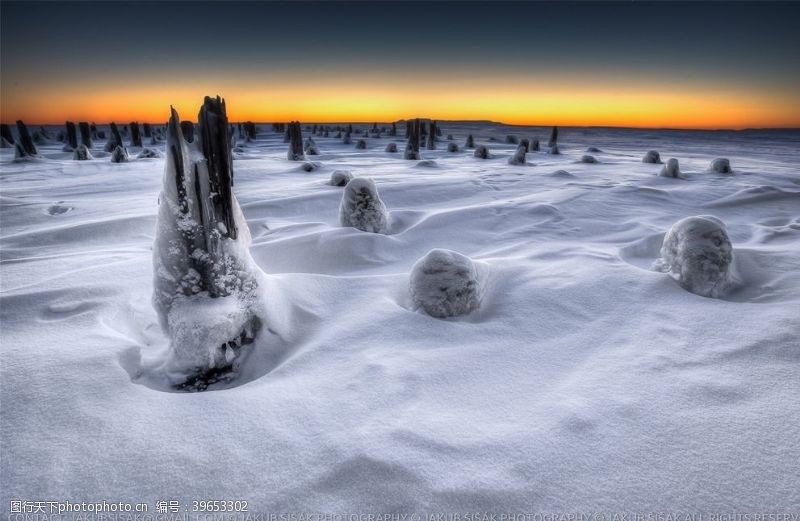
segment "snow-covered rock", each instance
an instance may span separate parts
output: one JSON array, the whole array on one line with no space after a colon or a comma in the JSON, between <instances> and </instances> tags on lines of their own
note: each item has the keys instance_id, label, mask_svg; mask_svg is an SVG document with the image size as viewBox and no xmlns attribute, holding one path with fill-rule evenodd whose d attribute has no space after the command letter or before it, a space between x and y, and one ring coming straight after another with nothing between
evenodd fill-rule
<instances>
[{"instance_id":1,"label":"snow-covered rock","mask_svg":"<svg viewBox=\"0 0 800 521\"><path fill-rule=\"evenodd\" d=\"M388 230L388 213L384 204L380 198L373 179L357 177L349 181L345 187L339 210L340 224L345 227L353 227L368 232L385 234Z\"/></svg>"},{"instance_id":2,"label":"snow-covered rock","mask_svg":"<svg viewBox=\"0 0 800 521\"><path fill-rule=\"evenodd\" d=\"M329 184L333 186L346 186L349 181L353 179L353 176L351 172L347 170L335 170L331 175L330 179Z\"/></svg>"},{"instance_id":3,"label":"snow-covered rock","mask_svg":"<svg viewBox=\"0 0 800 521\"><path fill-rule=\"evenodd\" d=\"M670 158L667 162L662 168L659 174L660 177L678 178L681 177L678 160L674 158Z\"/></svg>"},{"instance_id":4,"label":"snow-covered rock","mask_svg":"<svg viewBox=\"0 0 800 521\"><path fill-rule=\"evenodd\" d=\"M716 298L724 292L730 282L730 266L732 259L732 246L723 222L714 216L703 215L684 218L673 225L664 238L661 250L660 267L678 281L682 287L698 295Z\"/></svg>"},{"instance_id":5,"label":"snow-covered rock","mask_svg":"<svg viewBox=\"0 0 800 521\"><path fill-rule=\"evenodd\" d=\"M73 155L73 160L90 160L94 158L89 150L84 143L80 143L75 149Z\"/></svg>"},{"instance_id":6,"label":"snow-covered rock","mask_svg":"<svg viewBox=\"0 0 800 521\"><path fill-rule=\"evenodd\" d=\"M649 150L644 156L642 160L643 163L658 164L662 163L659 152L655 150Z\"/></svg>"},{"instance_id":7,"label":"snow-covered rock","mask_svg":"<svg viewBox=\"0 0 800 521\"><path fill-rule=\"evenodd\" d=\"M726 158L716 158L711 162L710 167L710 171L718 173L723 173L727 174L732 173L729 160Z\"/></svg>"},{"instance_id":8,"label":"snow-covered rock","mask_svg":"<svg viewBox=\"0 0 800 521\"><path fill-rule=\"evenodd\" d=\"M454 251L443 249L433 249L415 263L410 276L410 292L415 308L420 308L433 317L442 318L467 314L480 306L481 289L476 268L472 260L466 256Z\"/></svg>"}]
</instances>

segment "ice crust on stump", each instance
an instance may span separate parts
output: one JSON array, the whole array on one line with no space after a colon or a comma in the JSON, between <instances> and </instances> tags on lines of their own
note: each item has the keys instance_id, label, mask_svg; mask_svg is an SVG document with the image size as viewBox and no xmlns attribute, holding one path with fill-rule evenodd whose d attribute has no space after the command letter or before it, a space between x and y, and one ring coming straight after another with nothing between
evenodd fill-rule
<instances>
[{"instance_id":1,"label":"ice crust on stump","mask_svg":"<svg viewBox=\"0 0 800 521\"><path fill-rule=\"evenodd\" d=\"M342 187L347 185L353 178L352 173L346 170L335 170L331 175L329 183L332 186L338 186Z\"/></svg>"},{"instance_id":2,"label":"ice crust on stump","mask_svg":"<svg viewBox=\"0 0 800 521\"><path fill-rule=\"evenodd\" d=\"M524 144L520 144L517 148L514 154L507 160L510 165L522 165L526 164L526 147Z\"/></svg>"},{"instance_id":3,"label":"ice crust on stump","mask_svg":"<svg viewBox=\"0 0 800 521\"><path fill-rule=\"evenodd\" d=\"M385 149L385 152L390 153L395 153L398 151L396 143L392 142L391 142L389 143L388 143Z\"/></svg>"},{"instance_id":4,"label":"ice crust on stump","mask_svg":"<svg viewBox=\"0 0 800 521\"><path fill-rule=\"evenodd\" d=\"M113 121L110 125L110 133L109 138L104 147L104 152L114 152L117 147L124 147L120 133L116 124Z\"/></svg>"},{"instance_id":5,"label":"ice crust on stump","mask_svg":"<svg viewBox=\"0 0 800 521\"><path fill-rule=\"evenodd\" d=\"M473 148L475 147L474 143L474 139L472 134L469 134L466 139L464 147L470 149L468 148Z\"/></svg>"},{"instance_id":6,"label":"ice crust on stump","mask_svg":"<svg viewBox=\"0 0 800 521\"><path fill-rule=\"evenodd\" d=\"M90 160L94 158L88 148L82 143L76 147L73 154L73 160Z\"/></svg>"},{"instance_id":7,"label":"ice crust on stump","mask_svg":"<svg viewBox=\"0 0 800 521\"><path fill-rule=\"evenodd\" d=\"M404 155L404 160L417 160L421 159L420 153L421 123L419 119L416 119L407 123L407 128L408 138Z\"/></svg>"},{"instance_id":8,"label":"ice crust on stump","mask_svg":"<svg viewBox=\"0 0 800 521\"><path fill-rule=\"evenodd\" d=\"M429 315L439 318L452 317L467 314L480 306L481 288L476 267L470 258L457 252L444 249L433 249L417 262L412 269L410 277L410 292L415 308L421 308Z\"/></svg>"},{"instance_id":9,"label":"ice crust on stump","mask_svg":"<svg viewBox=\"0 0 800 521\"><path fill-rule=\"evenodd\" d=\"M88 122L79 122L78 126L81 138L81 143L85 145L87 148L91 148L93 144L92 135L92 131L90 126Z\"/></svg>"},{"instance_id":10,"label":"ice crust on stump","mask_svg":"<svg viewBox=\"0 0 800 521\"><path fill-rule=\"evenodd\" d=\"M732 246L723 222L714 216L703 215L684 218L673 225L666 235L662 245L660 267L678 281L684 289L701 296L717 298L728 288L731 281L730 270L733 255Z\"/></svg>"},{"instance_id":11,"label":"ice crust on stump","mask_svg":"<svg viewBox=\"0 0 800 521\"><path fill-rule=\"evenodd\" d=\"M353 227L366 232L386 234L388 230L388 213L383 202L380 198L374 180L367 178L352 178L345 187L339 210L339 219L342 227Z\"/></svg>"},{"instance_id":12,"label":"ice crust on stump","mask_svg":"<svg viewBox=\"0 0 800 521\"><path fill-rule=\"evenodd\" d=\"M23 154L16 159L21 159L27 157L33 157L38 155L38 151L24 122L17 119L16 124L19 138L16 144L16 154Z\"/></svg>"},{"instance_id":13,"label":"ice crust on stump","mask_svg":"<svg viewBox=\"0 0 800 521\"><path fill-rule=\"evenodd\" d=\"M449 144L448 142L448 146L447 150L452 153L455 152L459 152L459 148L457 144L454 142L450 142Z\"/></svg>"},{"instance_id":14,"label":"ice crust on stump","mask_svg":"<svg viewBox=\"0 0 800 521\"><path fill-rule=\"evenodd\" d=\"M659 152L655 150L649 150L644 156L642 160L643 163L656 164L660 164L662 163Z\"/></svg>"},{"instance_id":15,"label":"ice crust on stump","mask_svg":"<svg viewBox=\"0 0 800 521\"><path fill-rule=\"evenodd\" d=\"M489 152L487 147L483 145L478 145L473 154L475 158L484 159L489 159L491 156Z\"/></svg>"},{"instance_id":16,"label":"ice crust on stump","mask_svg":"<svg viewBox=\"0 0 800 521\"><path fill-rule=\"evenodd\" d=\"M674 158L670 158L667 162L662 168L659 174L660 177L677 178L681 177L678 160Z\"/></svg>"},{"instance_id":17,"label":"ice crust on stump","mask_svg":"<svg viewBox=\"0 0 800 521\"><path fill-rule=\"evenodd\" d=\"M733 172L730 166L729 160L725 158L717 158L712 161L710 165L710 169L712 172L729 174Z\"/></svg>"},{"instance_id":18,"label":"ice crust on stump","mask_svg":"<svg viewBox=\"0 0 800 521\"><path fill-rule=\"evenodd\" d=\"M130 130L130 134L131 146L136 147L143 147L140 129L138 122L132 122L129 124Z\"/></svg>"},{"instance_id":19,"label":"ice crust on stump","mask_svg":"<svg viewBox=\"0 0 800 521\"><path fill-rule=\"evenodd\" d=\"M78 146L76 126L75 126L74 122L66 121L65 124L65 137L66 141L64 146L62 150L66 152L72 151L76 150Z\"/></svg>"},{"instance_id":20,"label":"ice crust on stump","mask_svg":"<svg viewBox=\"0 0 800 521\"><path fill-rule=\"evenodd\" d=\"M313 138L309 137L305 143L304 150L306 155L319 155L319 150Z\"/></svg>"},{"instance_id":21,"label":"ice crust on stump","mask_svg":"<svg viewBox=\"0 0 800 521\"><path fill-rule=\"evenodd\" d=\"M4 148L13 146L15 144L15 140L11 132L10 127L6 124L0 124L0 140L2 143Z\"/></svg>"},{"instance_id":22,"label":"ice crust on stump","mask_svg":"<svg viewBox=\"0 0 800 521\"><path fill-rule=\"evenodd\" d=\"M170 339L170 355L164 367L177 389L188 391L202 391L212 384L234 378L246 352L245 346L253 342L262 320L256 314L257 270L249 254L250 234L239 205L232 191L233 175L229 132L224 101L207 97L199 113L197 138L193 144L183 139L178 113L173 108L167 131L167 151L154 248L154 290L153 301L162 328Z\"/></svg>"},{"instance_id":23,"label":"ice crust on stump","mask_svg":"<svg viewBox=\"0 0 800 521\"><path fill-rule=\"evenodd\" d=\"M118 145L113 151L111 157L111 163L123 163L129 161L129 156L127 150L124 146Z\"/></svg>"},{"instance_id":24,"label":"ice crust on stump","mask_svg":"<svg viewBox=\"0 0 800 521\"><path fill-rule=\"evenodd\" d=\"M296 122L290 122L287 128L290 146L287 155L288 160L293 161L305 161L305 156L303 150L302 130L299 122L295 121Z\"/></svg>"}]
</instances>

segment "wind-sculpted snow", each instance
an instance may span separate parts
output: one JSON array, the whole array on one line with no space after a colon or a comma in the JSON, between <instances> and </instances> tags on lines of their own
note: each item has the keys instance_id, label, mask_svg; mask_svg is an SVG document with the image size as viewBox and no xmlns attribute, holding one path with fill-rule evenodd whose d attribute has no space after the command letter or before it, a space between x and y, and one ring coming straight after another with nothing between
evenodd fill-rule
<instances>
[{"instance_id":1,"label":"wind-sculpted snow","mask_svg":"<svg viewBox=\"0 0 800 521\"><path fill-rule=\"evenodd\" d=\"M712 216L697 216L685 218L674 224L664 238L661 253L662 268L668 272L687 290L702 296L711 297L720 297L727 289L731 282L730 267L733 256L731 242L722 221Z\"/></svg>"},{"instance_id":2,"label":"wind-sculpted snow","mask_svg":"<svg viewBox=\"0 0 800 521\"><path fill-rule=\"evenodd\" d=\"M439 318L453 317L469 313L479 306L482 289L479 284L477 271L471 259L457 252L443 249L433 249L415 264L410 275L410 293L415 306L422 309L429 315Z\"/></svg>"},{"instance_id":3,"label":"wind-sculpted snow","mask_svg":"<svg viewBox=\"0 0 800 521\"><path fill-rule=\"evenodd\" d=\"M323 155L318 169L308 172L287 159L288 142L266 122L233 162L236 240L225 244L258 284L254 292L233 291L244 298L182 296L172 311L187 346L208 332L201 346L209 357L224 360L223 337L246 334L249 315L261 321L252 343L240 347L235 380L214 382L204 393L174 392L192 370L166 371L173 337L162 329L153 303L155 227L167 199L160 194L170 153L158 125L142 140L163 157L136 159L114 165L103 151L107 123L100 120L90 161L77 161L56 142L41 144L38 158L14 163L14 148L0 149L0 506L13 499L68 498L72 501L185 502L208 496L246 499L252 512L514 512L746 512L765 505L777 512L797 512L800 452L795 425L800 425L797 310L800 303L800 133L793 131L722 132L559 128L560 155L546 154L551 128L508 126L487 122L441 122L463 151L421 150L430 168L403 159L406 126L399 122L397 138L368 139L368 150L353 149L367 124L356 125L352 144L341 143L348 122L330 125L330 138L313 135ZM668 230L681 219L706 213L721 219L734 249L728 271L734 284L717 298L703 298L682 288L673 275L653 269ZM433 248L457 251L472 257L482 292L479 306L459 317L438 319L415 307L408 284L414 265ZM386 235L340 226L338 211L344 189L326 184L337 169L373 179L390 214ZM650 148L679 161L685 180L658 177L663 165L641 163ZM526 168L506 163L517 147L503 142L508 133L532 140ZM469 134L498 158L482 161L461 147ZM710 162L728 157L736 175L709 173ZM187 173L203 135L195 125L195 142L183 149ZM578 162L591 145L601 150L594 165ZM223 369L193 381L194 388L227 374ZM398 142L399 155L383 152L390 140ZM237 244L252 234L250 248Z\"/></svg>"}]
</instances>

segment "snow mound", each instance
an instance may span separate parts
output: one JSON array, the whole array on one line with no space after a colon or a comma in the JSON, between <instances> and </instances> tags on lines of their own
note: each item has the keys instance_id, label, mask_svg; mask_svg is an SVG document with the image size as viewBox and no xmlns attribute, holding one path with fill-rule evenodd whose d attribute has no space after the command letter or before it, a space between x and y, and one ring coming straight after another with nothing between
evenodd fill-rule
<instances>
[{"instance_id":1,"label":"snow mound","mask_svg":"<svg viewBox=\"0 0 800 521\"><path fill-rule=\"evenodd\" d=\"M716 298L724 293L731 281L729 270L732 260L732 246L723 222L714 216L702 215L684 218L673 225L664 238L661 250L660 268L677 280L682 287L691 292L702 296Z\"/></svg>"},{"instance_id":2,"label":"snow mound","mask_svg":"<svg viewBox=\"0 0 800 521\"><path fill-rule=\"evenodd\" d=\"M415 263L410 276L410 292L415 308L421 308L429 315L439 318L453 317L466 314L479 307L481 290L475 265L470 258L457 252L444 249L433 249Z\"/></svg>"},{"instance_id":3,"label":"snow mound","mask_svg":"<svg viewBox=\"0 0 800 521\"><path fill-rule=\"evenodd\" d=\"M731 169L729 160L726 158L716 158L711 162L710 167L710 171L718 173L723 173L728 174L733 173L732 169Z\"/></svg>"},{"instance_id":4,"label":"snow mound","mask_svg":"<svg viewBox=\"0 0 800 521\"><path fill-rule=\"evenodd\" d=\"M457 144L453 142L449 142L447 147L447 151L452 153L460 151L459 150L459 148Z\"/></svg>"},{"instance_id":5,"label":"snow mound","mask_svg":"<svg viewBox=\"0 0 800 521\"><path fill-rule=\"evenodd\" d=\"M596 147L592 146L586 149L587 152L592 153L602 153L602 150Z\"/></svg>"},{"instance_id":6,"label":"snow mound","mask_svg":"<svg viewBox=\"0 0 800 521\"><path fill-rule=\"evenodd\" d=\"M374 181L368 178L352 178L345 187L339 211L340 224L345 227L353 227L368 232L385 234L388 230L388 213L378 194Z\"/></svg>"},{"instance_id":7,"label":"snow mound","mask_svg":"<svg viewBox=\"0 0 800 521\"><path fill-rule=\"evenodd\" d=\"M347 170L335 170L331 175L330 179L329 184L333 186L345 186L354 178L351 172Z\"/></svg>"},{"instance_id":8,"label":"snow mound","mask_svg":"<svg viewBox=\"0 0 800 521\"><path fill-rule=\"evenodd\" d=\"M320 168L322 163L310 161L305 161L300 167L300 169L306 172L311 172L316 170Z\"/></svg>"},{"instance_id":9,"label":"snow mound","mask_svg":"<svg viewBox=\"0 0 800 521\"><path fill-rule=\"evenodd\" d=\"M583 155L580 160L580 163L590 164L594 164L599 162L597 160L594 156L590 155Z\"/></svg>"},{"instance_id":10,"label":"snow mound","mask_svg":"<svg viewBox=\"0 0 800 521\"><path fill-rule=\"evenodd\" d=\"M90 160L94 158L89 150L84 143L80 143L75 149L73 155L73 160Z\"/></svg>"},{"instance_id":11,"label":"snow mound","mask_svg":"<svg viewBox=\"0 0 800 521\"><path fill-rule=\"evenodd\" d=\"M367 149L367 145L366 140L362 139L359 139L356 143L356 144L355 148L361 150L365 150Z\"/></svg>"},{"instance_id":12,"label":"snow mound","mask_svg":"<svg viewBox=\"0 0 800 521\"><path fill-rule=\"evenodd\" d=\"M655 150L649 150L644 156L642 160L643 163L656 164L660 164L662 163L659 152Z\"/></svg>"},{"instance_id":13,"label":"snow mound","mask_svg":"<svg viewBox=\"0 0 800 521\"><path fill-rule=\"evenodd\" d=\"M660 177L679 178L681 177L678 160L674 158L670 158L667 162L662 168L659 174Z\"/></svg>"},{"instance_id":14,"label":"snow mound","mask_svg":"<svg viewBox=\"0 0 800 521\"><path fill-rule=\"evenodd\" d=\"M388 143L385 149L385 152L390 153L395 153L398 151L396 142L391 142L389 143Z\"/></svg>"}]
</instances>

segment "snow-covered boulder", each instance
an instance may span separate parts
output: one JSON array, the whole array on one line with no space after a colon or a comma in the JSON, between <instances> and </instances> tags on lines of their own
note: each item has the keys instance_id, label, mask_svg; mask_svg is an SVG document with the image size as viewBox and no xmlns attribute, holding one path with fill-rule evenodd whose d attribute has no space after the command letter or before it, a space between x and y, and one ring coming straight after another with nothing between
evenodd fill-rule
<instances>
[{"instance_id":1,"label":"snow-covered boulder","mask_svg":"<svg viewBox=\"0 0 800 521\"><path fill-rule=\"evenodd\" d=\"M678 160L674 158L670 158L667 162L662 168L659 174L660 177L679 178L681 177Z\"/></svg>"},{"instance_id":2,"label":"snow-covered boulder","mask_svg":"<svg viewBox=\"0 0 800 521\"><path fill-rule=\"evenodd\" d=\"M598 163L597 159L594 156L586 154L588 155L583 155L580 160L581 163L591 164Z\"/></svg>"},{"instance_id":3,"label":"snow-covered boulder","mask_svg":"<svg viewBox=\"0 0 800 521\"><path fill-rule=\"evenodd\" d=\"M452 153L460 151L458 145L454 142L449 142L451 143L448 143L447 151Z\"/></svg>"},{"instance_id":4,"label":"snow-covered boulder","mask_svg":"<svg viewBox=\"0 0 800 521\"><path fill-rule=\"evenodd\" d=\"M474 154L473 154L475 158L484 159L489 159L491 156L489 152L487 147L483 145L478 145L475 149Z\"/></svg>"},{"instance_id":5,"label":"snow-covered boulder","mask_svg":"<svg viewBox=\"0 0 800 521\"><path fill-rule=\"evenodd\" d=\"M711 162L710 167L710 171L718 173L723 173L728 174L732 173L732 171L729 160L726 158L716 158Z\"/></svg>"},{"instance_id":6,"label":"snow-covered boulder","mask_svg":"<svg viewBox=\"0 0 800 521\"><path fill-rule=\"evenodd\" d=\"M443 249L433 249L414 264L410 277L410 293L415 308L420 308L433 317L442 318L464 315L479 307L481 295L481 290L476 267L470 258L454 251Z\"/></svg>"},{"instance_id":7,"label":"snow-covered boulder","mask_svg":"<svg viewBox=\"0 0 800 521\"><path fill-rule=\"evenodd\" d=\"M353 179L353 176L351 172L347 170L335 170L331 175L330 179L329 184L333 186L346 186L349 181Z\"/></svg>"},{"instance_id":8,"label":"snow-covered boulder","mask_svg":"<svg viewBox=\"0 0 800 521\"><path fill-rule=\"evenodd\" d=\"M395 153L398 151L396 142L391 142L386 145L385 152L390 153Z\"/></svg>"},{"instance_id":9,"label":"snow-covered boulder","mask_svg":"<svg viewBox=\"0 0 800 521\"><path fill-rule=\"evenodd\" d=\"M129 155L127 149L123 146L117 146L113 151L111 155L111 163L121 163L129 161Z\"/></svg>"},{"instance_id":10,"label":"snow-covered boulder","mask_svg":"<svg viewBox=\"0 0 800 521\"><path fill-rule=\"evenodd\" d=\"M732 261L732 246L724 225L717 217L703 215L684 218L673 225L664 238L661 250L661 268L678 281L680 285L689 291L702 296L717 297L724 292L730 282L730 265Z\"/></svg>"},{"instance_id":11,"label":"snow-covered boulder","mask_svg":"<svg viewBox=\"0 0 800 521\"><path fill-rule=\"evenodd\" d=\"M388 230L388 213L384 204L380 198L374 180L367 178L352 178L345 187L339 210L340 224L345 227L353 227L368 232L385 234Z\"/></svg>"},{"instance_id":12,"label":"snow-covered boulder","mask_svg":"<svg viewBox=\"0 0 800 521\"><path fill-rule=\"evenodd\" d=\"M95 159L91 153L84 143L80 143L75 149L73 155L73 160L88 160Z\"/></svg>"},{"instance_id":13,"label":"snow-covered boulder","mask_svg":"<svg viewBox=\"0 0 800 521\"><path fill-rule=\"evenodd\" d=\"M655 150L649 150L644 156L642 160L643 163L656 164L660 164L662 163L659 152Z\"/></svg>"},{"instance_id":14,"label":"snow-covered boulder","mask_svg":"<svg viewBox=\"0 0 800 521\"><path fill-rule=\"evenodd\" d=\"M155 243L153 248L154 278L153 302L162 328L170 339L170 354L165 362L164 373L171 376L171 384L181 390L200 391L215 383L235 377L246 352L245 346L253 342L262 322L257 311L260 306L256 295L259 271L249 254L250 233L233 191L229 132L224 101L207 97L198 116L198 131L194 143L188 143L183 137L177 112L173 108L167 132L167 154L162 189L160 193Z\"/></svg>"},{"instance_id":15,"label":"snow-covered boulder","mask_svg":"<svg viewBox=\"0 0 800 521\"><path fill-rule=\"evenodd\" d=\"M522 165L526 164L526 145L521 145L517 147L517 148L514 154L507 160L510 165Z\"/></svg>"},{"instance_id":16,"label":"snow-covered boulder","mask_svg":"<svg viewBox=\"0 0 800 521\"><path fill-rule=\"evenodd\" d=\"M163 157L158 149L144 147L136 157L140 159L149 158L158 158Z\"/></svg>"}]
</instances>

